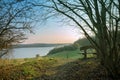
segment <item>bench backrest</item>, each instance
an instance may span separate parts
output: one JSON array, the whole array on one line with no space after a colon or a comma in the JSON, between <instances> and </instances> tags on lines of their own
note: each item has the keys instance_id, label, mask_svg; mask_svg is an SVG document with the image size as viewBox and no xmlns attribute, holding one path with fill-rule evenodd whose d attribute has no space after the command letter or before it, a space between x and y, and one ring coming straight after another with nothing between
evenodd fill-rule
<instances>
[{"instance_id":1,"label":"bench backrest","mask_svg":"<svg viewBox=\"0 0 120 80\"><path fill-rule=\"evenodd\" d=\"M94 49L94 47L90 45L86 46L84 46L80 47L80 50L85 50L90 49Z\"/></svg>"}]
</instances>

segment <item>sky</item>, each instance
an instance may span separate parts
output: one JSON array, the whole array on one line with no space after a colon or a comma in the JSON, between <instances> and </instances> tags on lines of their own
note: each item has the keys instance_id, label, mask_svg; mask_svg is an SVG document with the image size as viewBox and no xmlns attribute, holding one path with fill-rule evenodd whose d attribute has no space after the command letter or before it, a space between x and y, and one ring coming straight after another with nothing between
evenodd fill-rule
<instances>
[{"instance_id":1,"label":"sky","mask_svg":"<svg viewBox=\"0 0 120 80\"><path fill-rule=\"evenodd\" d=\"M35 34L27 34L28 39L27 39L22 43L24 44L39 43L72 43L77 40L81 37L83 36L83 35L79 33L79 31L80 29L74 27L76 26L72 26L65 24L62 23L64 22L60 22L58 21L62 18L60 17L55 17L57 18L53 17L55 18L51 18L44 23L46 24L41 24L38 22L36 26L35 24L34 30L33 30ZM47 12L43 10L38 8L35 8L36 12L35 10L36 14L42 14L42 12L45 13L43 12Z\"/></svg>"},{"instance_id":2,"label":"sky","mask_svg":"<svg viewBox=\"0 0 120 80\"><path fill-rule=\"evenodd\" d=\"M27 39L22 43L25 44L40 43L72 43L77 40L81 37L83 36L81 34L80 36L79 29L75 28L74 26L64 25L60 22L54 20L50 20L48 21L44 24L40 24L36 25L37 26L33 28L35 29L33 30L35 34L29 34L27 35L28 39Z\"/></svg>"}]
</instances>

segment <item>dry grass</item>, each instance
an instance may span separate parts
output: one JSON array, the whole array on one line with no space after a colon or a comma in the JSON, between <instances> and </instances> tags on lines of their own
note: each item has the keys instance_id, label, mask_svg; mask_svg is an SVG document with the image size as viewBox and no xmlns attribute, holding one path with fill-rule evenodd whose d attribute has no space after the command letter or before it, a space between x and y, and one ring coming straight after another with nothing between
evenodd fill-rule
<instances>
[{"instance_id":1,"label":"dry grass","mask_svg":"<svg viewBox=\"0 0 120 80\"><path fill-rule=\"evenodd\" d=\"M100 66L99 62L94 59L80 60L65 59L55 58L49 58L43 57L45 58L38 58L24 59L8 60L0 60L0 80L112 80L111 78L107 76L106 70L101 66Z\"/></svg>"}]
</instances>

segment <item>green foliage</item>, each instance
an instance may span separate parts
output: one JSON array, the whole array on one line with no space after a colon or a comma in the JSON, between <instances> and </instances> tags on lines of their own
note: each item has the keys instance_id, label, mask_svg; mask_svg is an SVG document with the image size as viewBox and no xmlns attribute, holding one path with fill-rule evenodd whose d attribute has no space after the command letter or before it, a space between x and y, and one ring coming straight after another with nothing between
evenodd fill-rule
<instances>
[{"instance_id":1,"label":"green foliage","mask_svg":"<svg viewBox=\"0 0 120 80\"><path fill-rule=\"evenodd\" d=\"M58 48L55 48L51 50L48 54L48 55L53 54L64 51L73 51L77 49L77 46L73 45L69 45L67 46L62 47Z\"/></svg>"},{"instance_id":2,"label":"green foliage","mask_svg":"<svg viewBox=\"0 0 120 80\"><path fill-rule=\"evenodd\" d=\"M78 40L73 43L80 46L84 46L91 45L90 41L86 38L81 38L83 39L78 39ZM94 35L93 37L92 35L92 39L95 39Z\"/></svg>"},{"instance_id":3,"label":"green foliage","mask_svg":"<svg viewBox=\"0 0 120 80\"><path fill-rule=\"evenodd\" d=\"M34 67L30 66L23 66L23 75L28 76L28 75L31 76L31 77L36 75L36 71L35 71Z\"/></svg>"},{"instance_id":4,"label":"green foliage","mask_svg":"<svg viewBox=\"0 0 120 80\"><path fill-rule=\"evenodd\" d=\"M24 61L30 60L28 58L24 58Z\"/></svg>"},{"instance_id":5,"label":"green foliage","mask_svg":"<svg viewBox=\"0 0 120 80\"><path fill-rule=\"evenodd\" d=\"M38 54L36 54L36 58L37 58L41 55Z\"/></svg>"},{"instance_id":6,"label":"green foliage","mask_svg":"<svg viewBox=\"0 0 120 80\"><path fill-rule=\"evenodd\" d=\"M14 60L12 64L12 60L10 64L0 66L0 80L3 80L1 79L6 80L32 80L30 79L34 80L32 79L36 77L42 76L42 74L50 74L50 72L48 72L46 73L47 70L55 64L56 60L54 59L55 60L51 60L48 58L41 59L43 58L39 59L33 59L35 58L30 59L27 59L27 61L23 63L21 61L24 61L24 59L22 60L17 60L16 58L16 63L21 63L23 64L16 64L18 65L14 64Z\"/></svg>"},{"instance_id":7,"label":"green foliage","mask_svg":"<svg viewBox=\"0 0 120 80\"><path fill-rule=\"evenodd\" d=\"M82 59L84 56L81 54L79 49L77 49L73 51L64 51L53 54L49 55L47 55L47 57L54 58L58 58L67 59L65 58L72 59ZM87 56L88 58L95 57L93 54L87 54Z\"/></svg>"},{"instance_id":8,"label":"green foliage","mask_svg":"<svg viewBox=\"0 0 120 80\"><path fill-rule=\"evenodd\" d=\"M90 43L88 39L86 38L82 38L84 39L80 39L74 42L74 44L78 43L81 47L82 46L90 45Z\"/></svg>"},{"instance_id":9,"label":"green foliage","mask_svg":"<svg viewBox=\"0 0 120 80\"><path fill-rule=\"evenodd\" d=\"M45 58L37 59L32 58L25 62L25 63L17 65L12 65L15 63L11 63L7 65L0 66L0 80L113 80L108 78L110 77L105 76L107 75L105 71L105 70L100 67L99 62L93 59L81 60L77 60L73 61L73 59L54 58L50 58L46 57ZM20 62L24 60L22 60L17 60L16 59L17 63L22 63Z\"/></svg>"},{"instance_id":10,"label":"green foliage","mask_svg":"<svg viewBox=\"0 0 120 80\"><path fill-rule=\"evenodd\" d=\"M68 55L69 59L73 59L82 58L82 55L81 54L77 54L79 53L79 49L76 50L72 51L65 51L59 52L55 54L49 55L47 55L47 57L51 57L60 58L67 58Z\"/></svg>"}]
</instances>

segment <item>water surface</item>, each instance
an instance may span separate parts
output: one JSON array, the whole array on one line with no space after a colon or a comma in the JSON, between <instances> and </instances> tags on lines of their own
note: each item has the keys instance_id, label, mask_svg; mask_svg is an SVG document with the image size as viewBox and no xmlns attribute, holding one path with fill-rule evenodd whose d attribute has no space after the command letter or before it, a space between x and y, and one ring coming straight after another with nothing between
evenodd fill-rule
<instances>
[{"instance_id":1,"label":"water surface","mask_svg":"<svg viewBox=\"0 0 120 80\"><path fill-rule=\"evenodd\" d=\"M43 56L47 55L49 51L53 49L55 47L33 47L29 48L15 48L12 50L11 50L9 55L8 55L4 57L13 58L31 58L36 57L37 54L39 54L39 56Z\"/></svg>"}]
</instances>

